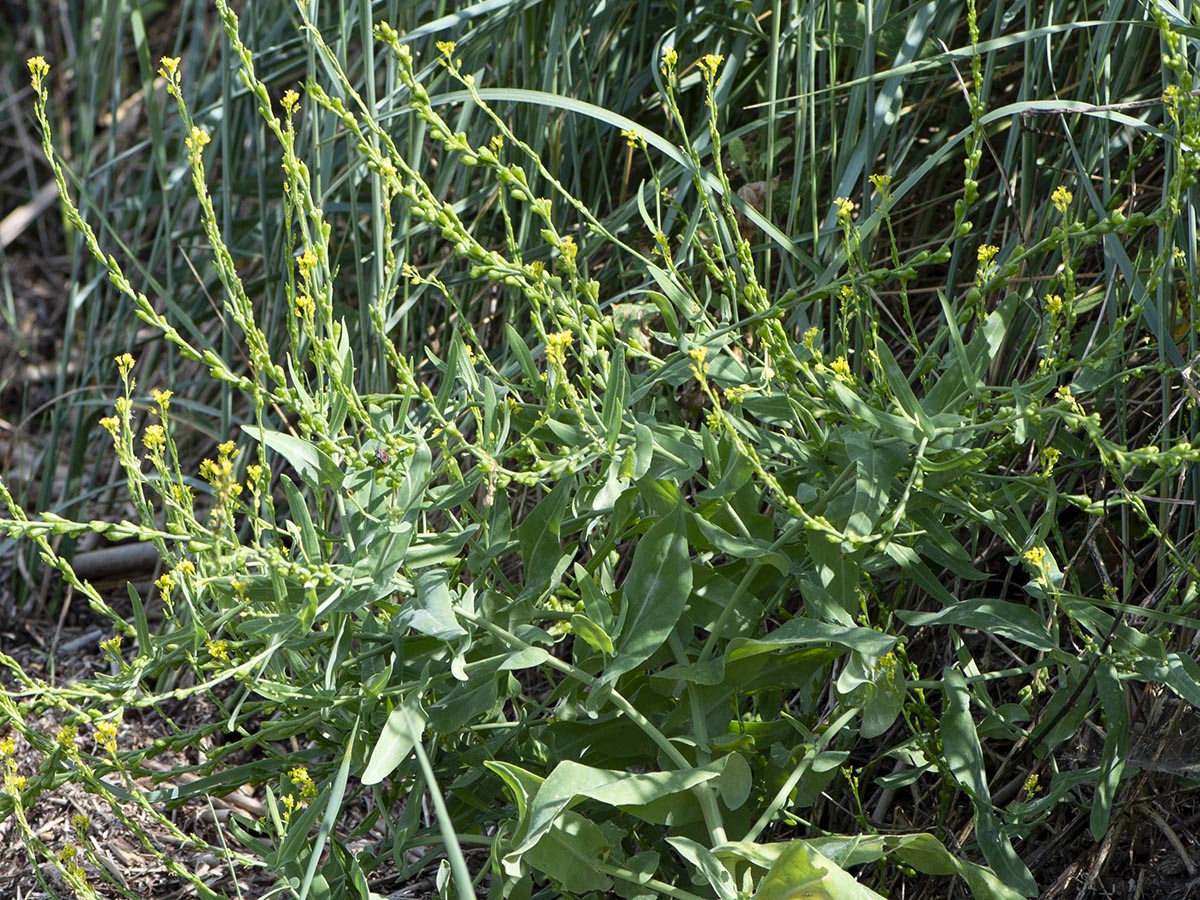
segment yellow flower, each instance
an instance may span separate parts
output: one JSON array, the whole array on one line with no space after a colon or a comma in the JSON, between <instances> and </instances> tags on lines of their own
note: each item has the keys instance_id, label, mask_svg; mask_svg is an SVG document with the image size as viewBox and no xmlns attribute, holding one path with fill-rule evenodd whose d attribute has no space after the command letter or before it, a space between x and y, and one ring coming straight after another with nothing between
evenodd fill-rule
<instances>
[{"instance_id":1,"label":"yellow flower","mask_svg":"<svg viewBox=\"0 0 1200 900\"><path fill-rule=\"evenodd\" d=\"M1073 394L1069 385L1064 385L1057 388L1055 392L1055 396L1058 402L1079 415L1085 415L1085 411L1079 401Z\"/></svg>"},{"instance_id":2,"label":"yellow flower","mask_svg":"<svg viewBox=\"0 0 1200 900\"><path fill-rule=\"evenodd\" d=\"M1028 550L1023 554L1023 558L1034 566L1040 568L1046 556L1046 550L1038 545Z\"/></svg>"},{"instance_id":3,"label":"yellow flower","mask_svg":"<svg viewBox=\"0 0 1200 900\"><path fill-rule=\"evenodd\" d=\"M452 41L438 41L436 44L437 49L445 58L449 59L453 54L456 47L456 42Z\"/></svg>"},{"instance_id":4,"label":"yellow flower","mask_svg":"<svg viewBox=\"0 0 1200 900\"><path fill-rule=\"evenodd\" d=\"M708 365L706 361L707 348L703 346L694 346L687 352L692 361L691 371L697 380L703 381L708 371Z\"/></svg>"},{"instance_id":5,"label":"yellow flower","mask_svg":"<svg viewBox=\"0 0 1200 900\"><path fill-rule=\"evenodd\" d=\"M77 725L73 723L68 723L60 728L56 735L56 741L68 754L72 754L76 749L74 742L76 738L78 730Z\"/></svg>"},{"instance_id":6,"label":"yellow flower","mask_svg":"<svg viewBox=\"0 0 1200 900\"><path fill-rule=\"evenodd\" d=\"M1059 185L1053 192L1051 196L1052 204L1060 213L1065 214L1073 200L1073 194L1063 186Z\"/></svg>"},{"instance_id":7,"label":"yellow flower","mask_svg":"<svg viewBox=\"0 0 1200 900\"><path fill-rule=\"evenodd\" d=\"M566 348L570 346L573 340L573 332L570 329L547 335L546 346L547 362L556 368L564 366Z\"/></svg>"},{"instance_id":8,"label":"yellow flower","mask_svg":"<svg viewBox=\"0 0 1200 900\"><path fill-rule=\"evenodd\" d=\"M156 389L152 391L153 399L158 406L160 413L165 412L169 407L170 401L173 395L173 391Z\"/></svg>"},{"instance_id":9,"label":"yellow flower","mask_svg":"<svg viewBox=\"0 0 1200 900\"><path fill-rule=\"evenodd\" d=\"M161 597L165 602L169 600L171 593L176 586L175 578L168 572L162 574L155 582L155 586L159 589ZM190 561L185 561L190 565Z\"/></svg>"},{"instance_id":10,"label":"yellow flower","mask_svg":"<svg viewBox=\"0 0 1200 900\"><path fill-rule=\"evenodd\" d=\"M1058 316L1062 314L1064 306L1062 296L1052 293L1046 295L1044 303L1047 312L1052 316Z\"/></svg>"},{"instance_id":11,"label":"yellow flower","mask_svg":"<svg viewBox=\"0 0 1200 900\"><path fill-rule=\"evenodd\" d=\"M1043 474L1047 476L1051 475L1057 463L1061 457L1061 452L1058 448L1052 447L1047 447L1040 453L1043 470Z\"/></svg>"},{"instance_id":12,"label":"yellow flower","mask_svg":"<svg viewBox=\"0 0 1200 900\"><path fill-rule=\"evenodd\" d=\"M287 116L291 117L294 113L298 106L300 98L298 92L293 89L288 89L281 98L281 106L284 110Z\"/></svg>"},{"instance_id":13,"label":"yellow flower","mask_svg":"<svg viewBox=\"0 0 1200 900\"><path fill-rule=\"evenodd\" d=\"M572 237L568 236L561 239L559 246L563 261L568 268L573 268L578 251L577 245L575 241Z\"/></svg>"},{"instance_id":14,"label":"yellow flower","mask_svg":"<svg viewBox=\"0 0 1200 900\"><path fill-rule=\"evenodd\" d=\"M120 376L124 379L128 376L135 363L134 357L127 352L117 356L114 361L117 365Z\"/></svg>"},{"instance_id":15,"label":"yellow flower","mask_svg":"<svg viewBox=\"0 0 1200 900\"><path fill-rule=\"evenodd\" d=\"M109 753L115 753L117 749L117 736L119 727L117 722L113 720L104 720L96 724L96 733L95 738L98 745Z\"/></svg>"},{"instance_id":16,"label":"yellow flower","mask_svg":"<svg viewBox=\"0 0 1200 900\"><path fill-rule=\"evenodd\" d=\"M676 50L673 46L664 47L661 64L661 70L664 75L674 71L678 61L678 54Z\"/></svg>"},{"instance_id":17,"label":"yellow flower","mask_svg":"<svg viewBox=\"0 0 1200 900\"><path fill-rule=\"evenodd\" d=\"M890 187L892 179L890 175L882 174L872 174L868 179L881 198L886 201L891 199Z\"/></svg>"},{"instance_id":18,"label":"yellow flower","mask_svg":"<svg viewBox=\"0 0 1200 900\"><path fill-rule=\"evenodd\" d=\"M633 129L622 129L621 134L626 139L627 145L631 148L635 148L644 147L646 142L641 133Z\"/></svg>"},{"instance_id":19,"label":"yellow flower","mask_svg":"<svg viewBox=\"0 0 1200 900\"><path fill-rule=\"evenodd\" d=\"M1024 794L1027 800L1031 799L1041 791L1040 780L1038 773L1034 772L1029 775L1024 784L1023 789Z\"/></svg>"},{"instance_id":20,"label":"yellow flower","mask_svg":"<svg viewBox=\"0 0 1200 900\"><path fill-rule=\"evenodd\" d=\"M50 66L41 55L32 57L27 60L27 64L31 75L31 81L34 89L40 91L43 78L50 72Z\"/></svg>"},{"instance_id":21,"label":"yellow flower","mask_svg":"<svg viewBox=\"0 0 1200 900\"><path fill-rule=\"evenodd\" d=\"M108 416L100 419L100 424L116 439L119 437L120 419L115 416Z\"/></svg>"},{"instance_id":22,"label":"yellow flower","mask_svg":"<svg viewBox=\"0 0 1200 900\"><path fill-rule=\"evenodd\" d=\"M302 277L307 279L317 264L317 260L316 256L311 249L305 249L303 253L297 258L297 267Z\"/></svg>"},{"instance_id":23,"label":"yellow flower","mask_svg":"<svg viewBox=\"0 0 1200 900\"><path fill-rule=\"evenodd\" d=\"M830 365L837 379L846 382L854 380L847 358L844 356L838 356Z\"/></svg>"},{"instance_id":24,"label":"yellow flower","mask_svg":"<svg viewBox=\"0 0 1200 900\"><path fill-rule=\"evenodd\" d=\"M170 83L177 83L178 73L178 68L181 60L177 57L171 57L163 56L160 60L160 67L157 73Z\"/></svg>"},{"instance_id":25,"label":"yellow flower","mask_svg":"<svg viewBox=\"0 0 1200 900\"><path fill-rule=\"evenodd\" d=\"M115 659L120 657L120 652L122 641L122 636L117 635L113 637L100 642L100 648L103 653Z\"/></svg>"},{"instance_id":26,"label":"yellow flower","mask_svg":"<svg viewBox=\"0 0 1200 900\"><path fill-rule=\"evenodd\" d=\"M218 663L223 664L229 664L231 660L228 650L227 642L224 640L210 640L206 642L206 648L211 658Z\"/></svg>"},{"instance_id":27,"label":"yellow flower","mask_svg":"<svg viewBox=\"0 0 1200 900\"><path fill-rule=\"evenodd\" d=\"M710 80L714 78L724 58L721 54L710 53L701 58L699 64L706 80Z\"/></svg>"},{"instance_id":28,"label":"yellow flower","mask_svg":"<svg viewBox=\"0 0 1200 900\"><path fill-rule=\"evenodd\" d=\"M992 263L999 252L999 247L991 244L984 244L979 247L977 253L977 259L981 266L986 266Z\"/></svg>"},{"instance_id":29,"label":"yellow flower","mask_svg":"<svg viewBox=\"0 0 1200 900\"><path fill-rule=\"evenodd\" d=\"M295 304L295 314L298 318L302 318L312 321L315 317L315 303L310 295L306 294L301 294L296 297Z\"/></svg>"},{"instance_id":30,"label":"yellow flower","mask_svg":"<svg viewBox=\"0 0 1200 900\"><path fill-rule=\"evenodd\" d=\"M839 197L834 200L836 210L837 220L840 225L845 226L849 225L852 220L854 209L854 203L847 198L843 197Z\"/></svg>"},{"instance_id":31,"label":"yellow flower","mask_svg":"<svg viewBox=\"0 0 1200 900\"><path fill-rule=\"evenodd\" d=\"M165 428L160 424L152 424L146 427L143 437L143 442L146 448L153 454L159 454L166 447L167 439Z\"/></svg>"},{"instance_id":32,"label":"yellow flower","mask_svg":"<svg viewBox=\"0 0 1200 900\"><path fill-rule=\"evenodd\" d=\"M1179 86L1175 84L1170 84L1164 91L1161 98L1167 109L1169 115L1173 118L1177 117L1181 94Z\"/></svg>"},{"instance_id":33,"label":"yellow flower","mask_svg":"<svg viewBox=\"0 0 1200 900\"><path fill-rule=\"evenodd\" d=\"M203 148L211 141L210 135L198 126L193 126L187 138L185 139L185 143L192 155L198 157Z\"/></svg>"}]
</instances>

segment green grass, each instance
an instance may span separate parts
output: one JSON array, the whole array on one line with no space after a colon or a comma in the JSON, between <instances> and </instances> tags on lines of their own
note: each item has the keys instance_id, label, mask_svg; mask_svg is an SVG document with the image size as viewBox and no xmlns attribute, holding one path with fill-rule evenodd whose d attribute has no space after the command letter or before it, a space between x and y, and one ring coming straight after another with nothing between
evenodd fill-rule
<instances>
[{"instance_id":1,"label":"green grass","mask_svg":"<svg viewBox=\"0 0 1200 900\"><path fill-rule=\"evenodd\" d=\"M77 507L115 494L94 457L36 500L5 490L7 535L32 547L113 626L112 673L67 686L41 683L6 661L19 690L3 700L9 732L40 751L36 772L10 765L0 812L23 821L39 796L70 780L149 811L252 783L267 799L264 819L231 818L220 853L265 866L296 896L362 897L431 866L404 851L433 847L443 892L518 897L615 892L628 897L876 897L919 882L940 895L1034 896L1059 874L1038 848L1073 824L1099 842L1139 799L1137 699L1165 693L1178 710L1200 703L1200 670L1191 656L1196 596L1193 180L1192 136L1200 119L1187 55L1190 26L1132 4L1021 7L901 6L808 2L704 5L689 18L657 5L482 4L452 13L439 5L349 5L309 23L295 8L220 13L224 37L202 38L215 13L190 6L169 29L180 65L156 62L140 20L111 22L101 46L124 65L89 84L120 97L129 78L155 97L144 146L55 149L52 142L98 101L46 106L59 74L35 75L38 114L61 187L91 327L66 323L92 384L113 384L100 422L94 393L49 426L55 441L113 436L121 513ZM153 542L162 559L160 629L131 589L131 615L74 575L57 541L90 533ZM131 747L96 728L194 696L220 710L209 725ZM222 733L175 795L127 786L165 749L196 748L203 732ZM57 707L87 740L45 734L27 723ZM28 835L32 865L53 862L79 892L84 876Z\"/></svg>"}]
</instances>

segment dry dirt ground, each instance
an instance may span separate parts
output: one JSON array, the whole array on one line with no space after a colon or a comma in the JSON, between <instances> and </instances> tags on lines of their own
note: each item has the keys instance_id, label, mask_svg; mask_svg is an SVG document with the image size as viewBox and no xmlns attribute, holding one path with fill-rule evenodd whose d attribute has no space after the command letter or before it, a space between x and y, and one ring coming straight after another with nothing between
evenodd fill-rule
<instances>
[{"instance_id":1,"label":"dry dirt ground","mask_svg":"<svg viewBox=\"0 0 1200 900\"><path fill-rule=\"evenodd\" d=\"M269 872L247 867L208 851L199 851L179 839L176 829L218 846L222 839L216 826L234 810L246 815L262 815L262 803L249 792L235 794L211 806L194 801L162 812L162 820L131 804L115 811L105 799L79 785L67 783L44 794L33 808L26 811L28 831L12 816L0 822L0 898L43 898L74 895L45 855L33 852L37 845L60 858L74 851L101 897L119 897L125 891L148 900L175 900L198 895L196 888L170 872L142 841L151 841L220 896L262 897L275 883ZM89 624L43 627L9 620L0 631L0 644L30 677L66 684L107 670L110 664L98 647L98 630ZM121 726L120 741L126 747L146 746L166 734L165 722L126 717ZM12 754L19 772L35 773L42 754L18 737ZM46 735L55 735L61 726L62 712L53 709L30 724ZM138 787L161 789L165 785L138 778ZM3 677L5 690L14 689L12 677ZM197 704L194 713L204 714L203 704ZM162 764L187 761L164 758ZM86 817L86 833L78 826Z\"/></svg>"}]
</instances>

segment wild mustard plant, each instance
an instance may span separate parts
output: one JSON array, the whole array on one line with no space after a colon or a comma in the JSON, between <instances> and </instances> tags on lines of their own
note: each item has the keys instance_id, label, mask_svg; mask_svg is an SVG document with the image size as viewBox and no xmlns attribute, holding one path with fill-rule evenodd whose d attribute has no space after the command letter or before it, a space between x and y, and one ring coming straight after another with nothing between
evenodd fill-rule
<instances>
[{"instance_id":1,"label":"wild mustard plant","mask_svg":"<svg viewBox=\"0 0 1200 900\"><path fill-rule=\"evenodd\" d=\"M686 899L699 878L721 897L758 892L778 861L818 845L792 840L805 815L798 797L820 795L851 751L918 748L948 817L954 796L971 796L985 854L1028 892L1028 877L1004 843L1028 823L985 797L989 773L972 717L981 705L970 634L952 644L957 663L923 680L901 644L871 624L912 614L914 635L930 632L929 616L951 615L962 632L978 631L972 598L948 597L940 565L974 586L979 547L1000 548L1035 576L1027 597L1000 609L1032 624L990 636L1034 671L1025 704L1053 686L1037 660L1055 658L1063 616L1094 659L1109 651L1087 628L1098 622L1046 589L1059 547L1028 511L1074 471L1056 464L1067 445L1100 447L1112 472L1194 462L1192 447L1123 449L1106 437L1091 383L992 384L1000 347L1019 339L1006 289L1022 266L1056 253L1073 264L1084 245L1132 225L1118 213L1077 222L1073 199L1056 193L1057 228L1031 248L984 241L969 291L943 298L947 320L930 339L916 329L905 288L922 267L950 263L978 210L984 92L975 6L967 10L973 53L966 169L952 234L904 261L890 219L897 187L887 175L868 178L877 203L836 198L834 266L784 300L772 295L735 213L717 97L732 61L715 52L693 62L668 47L657 64L699 201L669 228L655 151L635 130L624 139L645 154L653 178L640 199L647 253L635 252L563 184L484 95L453 41L436 46L437 78L470 96L474 118L458 127L422 81L413 48L397 27L374 22L387 68L446 169L462 165L495 191L496 239L484 240L469 207L438 193L311 24L304 36L331 78L273 100L227 6L219 9L241 77L281 155L285 346L272 346L234 266L207 186L213 144L183 103L184 64L166 56L159 71L179 105L188 161L224 309L245 352L246 372L170 332L167 337L245 395L248 421L194 471L184 471L170 390L139 394L132 357L117 360L122 393L102 426L111 434L141 521L121 528L14 516L7 530L40 540L92 531L156 541L166 569L155 583L168 615L162 635L126 625L133 661L111 677L131 706L215 688L233 752L250 755L270 800L267 822L239 822L239 834L292 883L356 884L368 854L353 855L335 820L347 797L370 808L394 846L442 844L464 897L473 891L458 836L488 848L495 894L527 893L545 882L574 895L628 886ZM363 342L336 302L338 214L309 168L300 120L319 116L326 145L347 150L349 184L367 171L376 198L375 295L359 297ZM142 759L114 726L81 701L72 713L93 732L70 735L51 752L82 779ZM437 299L439 317L424 359L395 344L395 288ZM635 325L618 321L609 287L595 280L595 250L606 243L640 267ZM627 833L642 847L667 835L634 797L614 793L631 783L695 828L696 846L673 840L659 859L628 856ZM1060 282L1045 296L1046 358L1068 371L1076 289ZM872 307L883 291L900 289L912 346L898 361ZM680 109L681 70L703 91L710 152L697 151ZM503 342L489 341L469 295L519 297ZM87 244L148 322L170 328L82 227ZM868 830L869 770L846 767L855 826ZM404 230L428 226L445 256L404 258ZM838 896L836 861L804 855L817 891ZM783 699L754 681L773 668L812 688ZM891 268L872 269L871 231L889 228ZM658 750L634 767L605 748L632 745L634 737ZM830 299L839 306L823 331L809 327L808 310ZM590 786L551 807L561 771ZM979 872L923 843L941 871ZM31 65L47 148L43 63ZM436 831L420 820L418 783L437 812ZM1079 492L1059 499L1095 515L1100 502ZM176 686L174 670L191 666L199 685ZM390 373L365 393L362 371ZM1114 317L1114 343L1137 316ZM692 429L666 414L686 404ZM278 752L302 745L304 766ZM1148 520L1143 500L1120 500ZM1007 509L1014 484L1029 492Z\"/></svg>"}]
</instances>

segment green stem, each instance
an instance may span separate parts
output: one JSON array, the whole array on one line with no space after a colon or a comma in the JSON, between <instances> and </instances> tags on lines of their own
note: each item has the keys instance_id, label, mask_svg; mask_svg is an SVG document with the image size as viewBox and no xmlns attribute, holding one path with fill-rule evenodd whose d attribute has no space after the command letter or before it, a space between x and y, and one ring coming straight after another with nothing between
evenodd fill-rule
<instances>
[{"instance_id":1,"label":"green stem","mask_svg":"<svg viewBox=\"0 0 1200 900\"><path fill-rule=\"evenodd\" d=\"M679 900L705 900L705 898L654 878L645 878L625 868L601 862L595 862L596 869L610 876L640 887L644 887Z\"/></svg>"},{"instance_id":2,"label":"green stem","mask_svg":"<svg viewBox=\"0 0 1200 900\"><path fill-rule=\"evenodd\" d=\"M459 842L436 780L434 771L420 741L414 744L414 751L429 789L429 793L438 819L438 823L460 900L476 900L472 879L465 862Z\"/></svg>"},{"instance_id":3,"label":"green stem","mask_svg":"<svg viewBox=\"0 0 1200 900\"><path fill-rule=\"evenodd\" d=\"M692 765L662 732L613 687L599 684L597 679L565 661L549 656L544 663L595 690L605 690L611 703L647 735L679 769L692 769ZM521 650L533 649L531 645L484 618L456 606L454 610L456 616L487 631L514 648ZM694 791L700 803L706 826L710 834L724 833L720 814L711 786L706 783L696 787Z\"/></svg>"},{"instance_id":4,"label":"green stem","mask_svg":"<svg viewBox=\"0 0 1200 900\"><path fill-rule=\"evenodd\" d=\"M787 780L782 786L754 824L748 831L742 841L753 843L758 838L777 813L786 803L792 791L820 753L824 751L830 742L852 718L860 712L859 707L851 707L828 726L815 746L803 757Z\"/></svg>"},{"instance_id":5,"label":"green stem","mask_svg":"<svg viewBox=\"0 0 1200 900\"><path fill-rule=\"evenodd\" d=\"M690 682L684 687L688 698L693 730L696 740L697 764L705 764L712 758L709 750L706 718L698 696ZM709 828L711 841L715 845L726 842L727 838L719 808L716 804L711 784L703 783L692 788L693 793L701 805ZM673 630L668 639L668 645L680 666L687 666L691 663L677 634Z\"/></svg>"}]
</instances>

